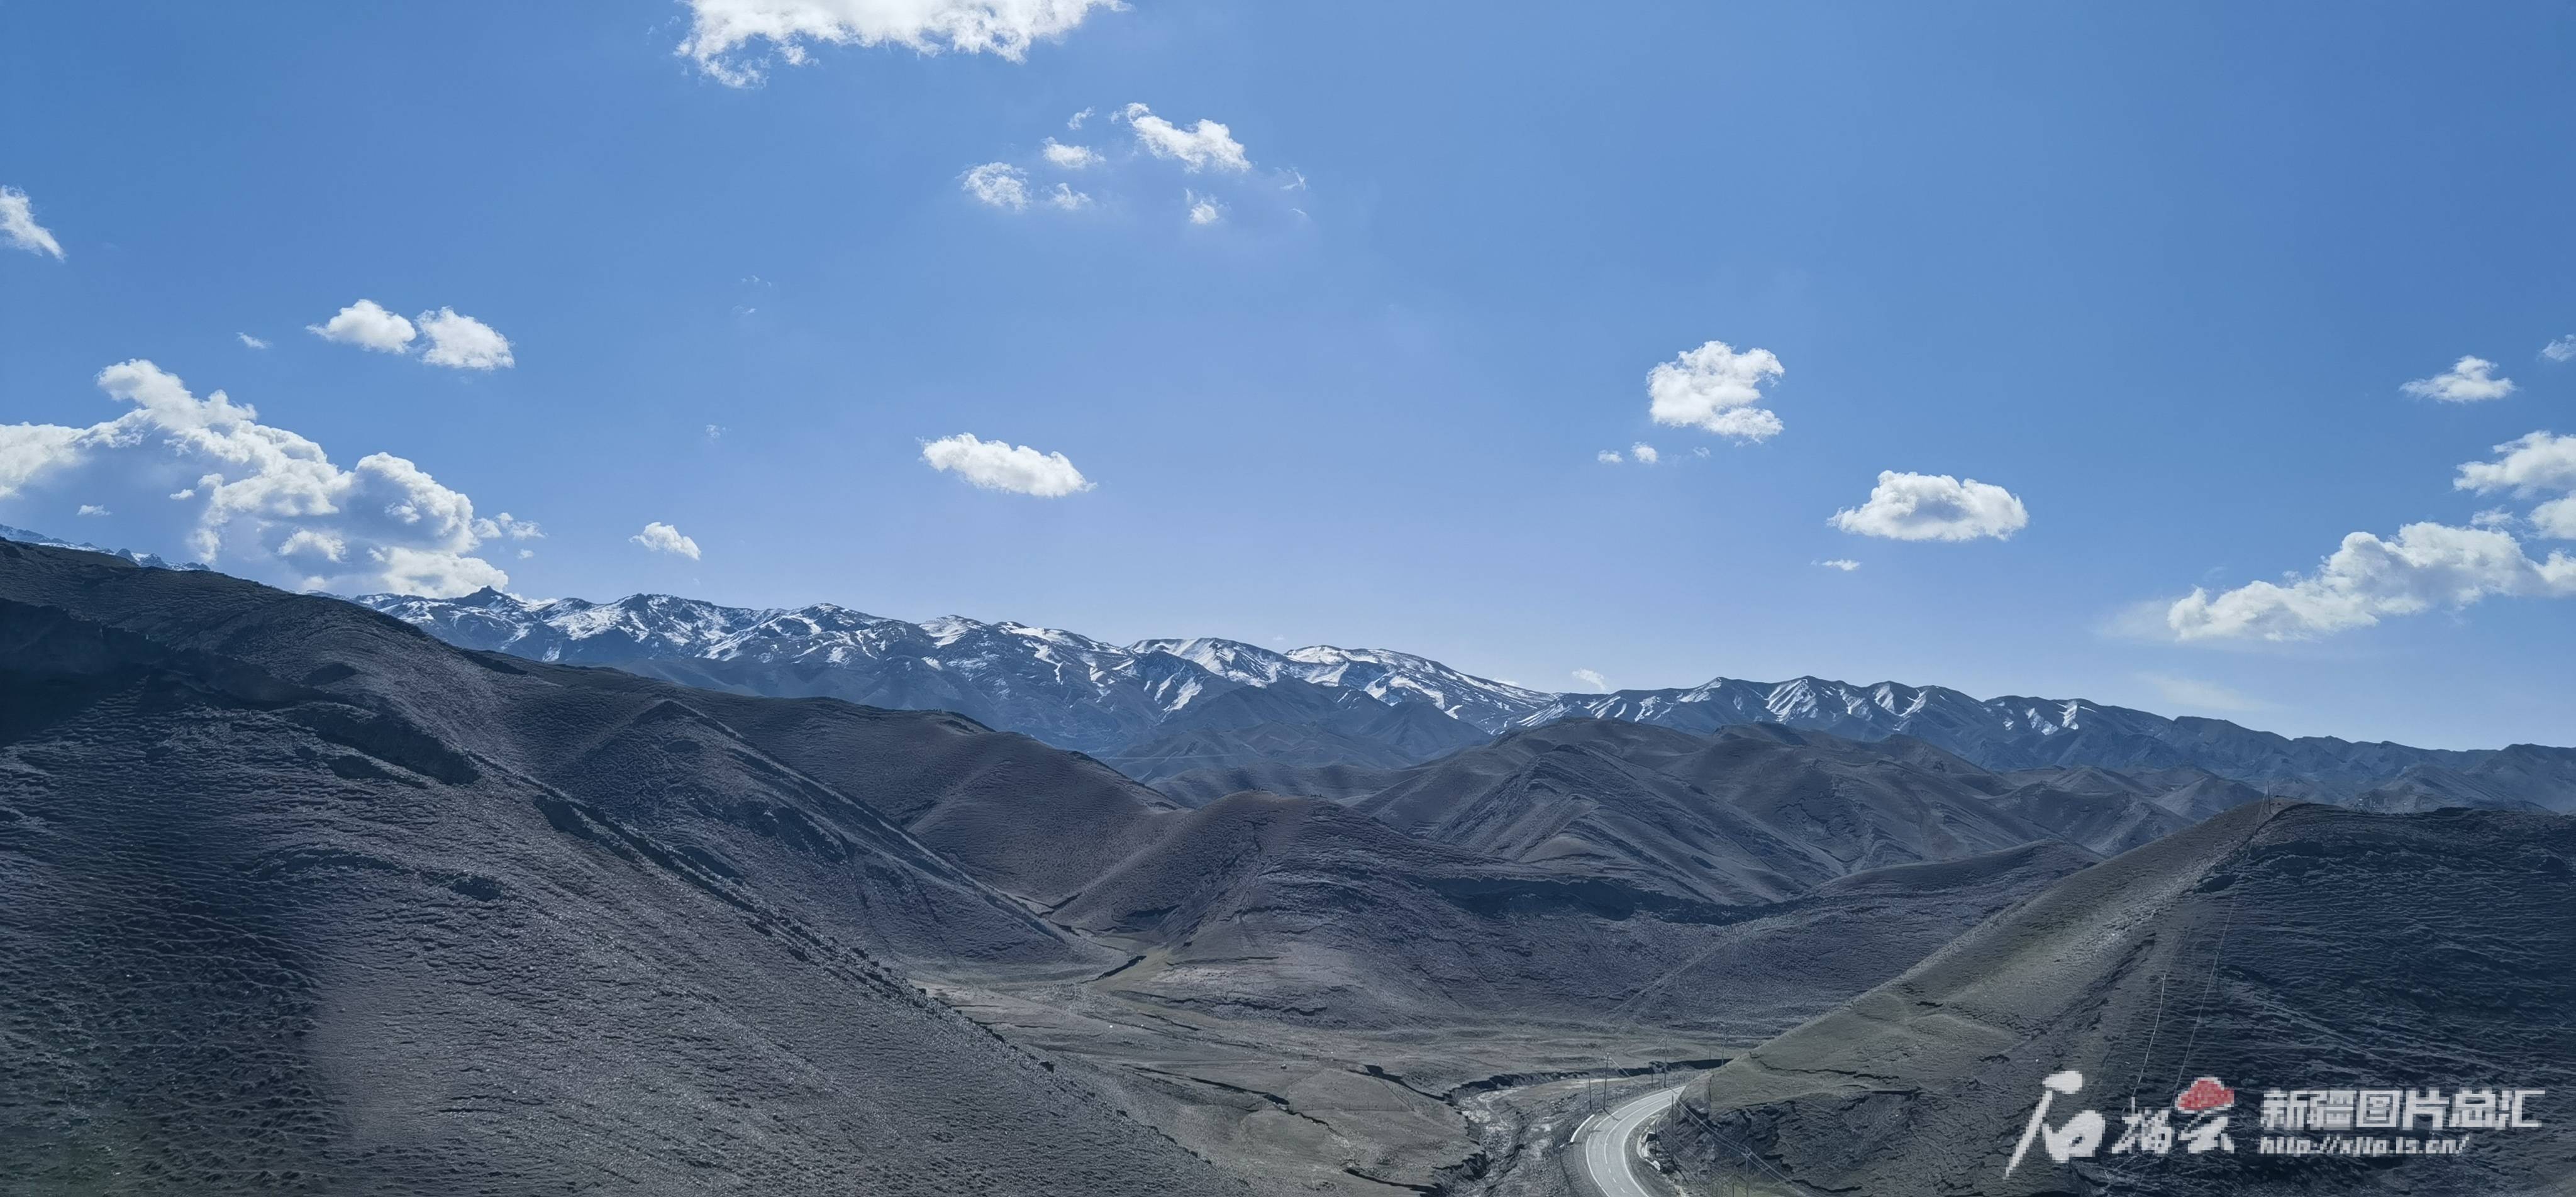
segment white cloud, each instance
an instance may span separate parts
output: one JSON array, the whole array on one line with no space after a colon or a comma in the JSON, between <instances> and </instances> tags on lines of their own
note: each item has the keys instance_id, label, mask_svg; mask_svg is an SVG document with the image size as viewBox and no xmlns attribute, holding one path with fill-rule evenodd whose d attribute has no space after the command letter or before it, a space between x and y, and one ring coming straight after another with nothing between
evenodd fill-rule
<instances>
[{"instance_id":1,"label":"white cloud","mask_svg":"<svg viewBox=\"0 0 2576 1197\"><path fill-rule=\"evenodd\" d=\"M1815 563L1819 566L1844 572L1850 572L1860 568L1861 562L1851 559L1838 559L1821 560Z\"/></svg>"},{"instance_id":2,"label":"white cloud","mask_svg":"<svg viewBox=\"0 0 2576 1197\"><path fill-rule=\"evenodd\" d=\"M14 187L0 186L0 235L13 247L33 253L50 255L58 260L64 260L65 254L54 234L34 221L31 198L27 193Z\"/></svg>"},{"instance_id":3,"label":"white cloud","mask_svg":"<svg viewBox=\"0 0 2576 1197\"><path fill-rule=\"evenodd\" d=\"M1639 442L1632 445L1630 452L1634 460L1641 464L1652 465L1659 463L1660 454L1652 444Z\"/></svg>"},{"instance_id":4,"label":"white cloud","mask_svg":"<svg viewBox=\"0 0 2576 1197\"><path fill-rule=\"evenodd\" d=\"M509 539L514 540L542 539L545 535L538 522L518 519L505 511L487 519L478 519L473 526L478 537L485 540Z\"/></svg>"},{"instance_id":5,"label":"white cloud","mask_svg":"<svg viewBox=\"0 0 2576 1197\"><path fill-rule=\"evenodd\" d=\"M681 533L672 525L659 522L648 522L639 533L628 539L650 551L684 556L692 560L700 559L700 548L693 539Z\"/></svg>"},{"instance_id":6,"label":"white cloud","mask_svg":"<svg viewBox=\"0 0 2576 1197\"><path fill-rule=\"evenodd\" d=\"M1961 541L1986 537L2005 539L2028 524L2028 512L2021 500L2002 487L1948 476L1882 471L1867 500L1858 508L1840 510L1828 519L1831 525L1848 533L1909 541Z\"/></svg>"},{"instance_id":7,"label":"white cloud","mask_svg":"<svg viewBox=\"0 0 2576 1197\"><path fill-rule=\"evenodd\" d=\"M2302 639L2376 624L2382 617L2420 613L2438 606L2463 608L2490 596L2576 597L2576 560L2561 552L2535 562L2509 533L2426 522L2401 527L2395 541L2356 531L2311 575L2289 578L2285 584L2257 582L2215 595L2198 588L2168 608L2166 621L2174 636L2185 641L2253 637L2274 640Z\"/></svg>"},{"instance_id":8,"label":"white cloud","mask_svg":"<svg viewBox=\"0 0 2576 1197\"><path fill-rule=\"evenodd\" d=\"M1066 122L1066 129L1071 130L1079 130L1085 121L1095 113L1095 108L1088 107L1071 115Z\"/></svg>"},{"instance_id":9,"label":"white cloud","mask_svg":"<svg viewBox=\"0 0 2576 1197\"><path fill-rule=\"evenodd\" d=\"M0 427L0 497L34 489L169 494L172 503L197 503L193 510L153 505L150 512L185 512L186 526L171 529L198 559L241 574L341 592L384 588L447 596L507 582L507 574L470 554L483 540L470 498L441 484L409 460L383 453L370 454L344 470L333 463L319 444L294 432L260 423L255 410L216 391L199 400L178 378L139 358L100 371L98 386L133 409L109 421L84 428L26 424Z\"/></svg>"},{"instance_id":10,"label":"white cloud","mask_svg":"<svg viewBox=\"0 0 2576 1197\"><path fill-rule=\"evenodd\" d=\"M2529 518L2534 532L2545 539L2576 540L2576 495L2543 503L2532 511Z\"/></svg>"},{"instance_id":11,"label":"white cloud","mask_svg":"<svg viewBox=\"0 0 2576 1197\"><path fill-rule=\"evenodd\" d=\"M270 343L266 340L243 333L237 333L238 339L245 347L256 350L265 350L270 348Z\"/></svg>"},{"instance_id":12,"label":"white cloud","mask_svg":"<svg viewBox=\"0 0 2576 1197\"><path fill-rule=\"evenodd\" d=\"M524 548L517 550L517 557L522 560L531 559L535 554L534 550Z\"/></svg>"},{"instance_id":13,"label":"white cloud","mask_svg":"<svg viewBox=\"0 0 2576 1197\"><path fill-rule=\"evenodd\" d=\"M308 331L327 340L356 346L376 352L404 353L418 334L412 323L371 300L363 298L342 309L324 324L306 326Z\"/></svg>"},{"instance_id":14,"label":"white cloud","mask_svg":"<svg viewBox=\"0 0 2576 1197\"><path fill-rule=\"evenodd\" d=\"M1187 206L1187 220L1195 225L1206 225L1215 223L1222 219L1224 208L1213 199L1185 189L1185 202Z\"/></svg>"},{"instance_id":15,"label":"white cloud","mask_svg":"<svg viewBox=\"0 0 2576 1197\"><path fill-rule=\"evenodd\" d=\"M503 589L509 584L506 572L478 559L396 546L369 550L369 560L380 566L386 588L399 593L453 597L484 588Z\"/></svg>"},{"instance_id":16,"label":"white cloud","mask_svg":"<svg viewBox=\"0 0 2576 1197\"><path fill-rule=\"evenodd\" d=\"M1066 169L1082 169L1100 164L1104 160L1102 155L1089 147L1063 144L1049 137L1044 143L1042 153L1048 161L1058 167Z\"/></svg>"},{"instance_id":17,"label":"white cloud","mask_svg":"<svg viewBox=\"0 0 2576 1197\"><path fill-rule=\"evenodd\" d=\"M429 338L430 344L420 359L425 363L459 369L487 370L515 365L510 342L496 330L479 320L456 313L452 308L442 307L435 312L424 312L417 318L418 330Z\"/></svg>"},{"instance_id":18,"label":"white cloud","mask_svg":"<svg viewBox=\"0 0 2576 1197\"><path fill-rule=\"evenodd\" d=\"M730 86L748 86L762 80L769 57L743 53L753 42L768 41L777 59L793 67L809 61L807 43L864 46L898 44L927 55L940 52L990 53L1012 61L1022 60L1028 47L1036 41L1059 38L1078 26L1094 8L1114 11L1124 6L1116 0L686 0L693 13L692 31L678 49L712 77Z\"/></svg>"},{"instance_id":19,"label":"white cloud","mask_svg":"<svg viewBox=\"0 0 2576 1197\"><path fill-rule=\"evenodd\" d=\"M2139 678L2155 689L2166 702L2185 708L2239 713L2273 710L2272 704L2243 694L2223 685L2190 678L2153 673L2141 673Z\"/></svg>"},{"instance_id":20,"label":"white cloud","mask_svg":"<svg viewBox=\"0 0 2576 1197\"><path fill-rule=\"evenodd\" d=\"M2496 363L2473 356L2462 356L2448 372L2429 378L2410 381L2401 385L2401 391L2409 396L2459 403L2498 399L2514 393L2516 386L2511 380L2492 376Z\"/></svg>"},{"instance_id":21,"label":"white cloud","mask_svg":"<svg viewBox=\"0 0 2576 1197\"><path fill-rule=\"evenodd\" d=\"M2531 530L2543 538L2576 540L2576 437L2537 431L2495 447L2496 460L2461 464L2454 488L2484 493L2507 491L2522 499L2554 494L2561 496L2539 504L2529 514ZM2499 508L2477 513L2471 521L2475 527L2508 527L2515 521L2508 510Z\"/></svg>"},{"instance_id":22,"label":"white cloud","mask_svg":"<svg viewBox=\"0 0 2576 1197\"><path fill-rule=\"evenodd\" d=\"M1061 497L1091 489L1095 485L1086 479L1063 453L1042 453L1030 446L1012 446L1003 441L983 441L970 434L959 434L923 443L922 459L934 469L954 473L981 488L1011 492L1045 498Z\"/></svg>"},{"instance_id":23,"label":"white cloud","mask_svg":"<svg viewBox=\"0 0 2576 1197\"><path fill-rule=\"evenodd\" d=\"M1784 426L1775 414L1757 405L1766 399L1759 388L1782 377L1784 368L1774 353L1758 348L1737 352L1724 342L1711 340L1651 369L1648 380L1651 416L1657 424L1696 427L1741 441L1758 442L1778 434Z\"/></svg>"},{"instance_id":24,"label":"white cloud","mask_svg":"<svg viewBox=\"0 0 2576 1197\"><path fill-rule=\"evenodd\" d=\"M2576 333L2555 338L2542 348L2541 355L2551 361L2561 363L2576 359Z\"/></svg>"},{"instance_id":25,"label":"white cloud","mask_svg":"<svg viewBox=\"0 0 2576 1197\"><path fill-rule=\"evenodd\" d=\"M2537 430L2515 440L2495 446L2496 461L2463 463L2454 481L2455 489L2487 493L2508 489L2521 498L2549 492L2576 492L2576 436L2564 436Z\"/></svg>"},{"instance_id":26,"label":"white cloud","mask_svg":"<svg viewBox=\"0 0 2576 1197\"><path fill-rule=\"evenodd\" d=\"M1078 210L1092 206L1094 201L1088 194L1071 189L1068 184L1058 183L1053 192L1048 195L1046 202L1056 208L1068 211Z\"/></svg>"},{"instance_id":27,"label":"white cloud","mask_svg":"<svg viewBox=\"0 0 2576 1197\"><path fill-rule=\"evenodd\" d=\"M346 561L347 547L345 539L329 532L304 527L295 531L276 547L275 553L282 558L305 558L337 563Z\"/></svg>"},{"instance_id":28,"label":"white cloud","mask_svg":"<svg viewBox=\"0 0 2576 1197\"><path fill-rule=\"evenodd\" d=\"M1597 671L1586 668L1579 668L1571 671L1571 676L1591 691L1608 692L1611 688L1605 676Z\"/></svg>"},{"instance_id":29,"label":"white cloud","mask_svg":"<svg viewBox=\"0 0 2576 1197\"><path fill-rule=\"evenodd\" d=\"M1154 156L1181 161L1185 170L1195 172L1212 167L1223 171L1242 172L1251 168L1244 146L1232 138L1228 125L1202 118L1186 130L1155 114L1143 103L1131 103L1117 115L1132 125L1138 144Z\"/></svg>"},{"instance_id":30,"label":"white cloud","mask_svg":"<svg viewBox=\"0 0 2576 1197\"><path fill-rule=\"evenodd\" d=\"M979 201L993 207L1014 211L1025 210L1030 200L1025 173L1007 163L991 162L971 168L961 176L962 189Z\"/></svg>"},{"instance_id":31,"label":"white cloud","mask_svg":"<svg viewBox=\"0 0 2576 1197\"><path fill-rule=\"evenodd\" d=\"M1622 453L1616 450L1603 450L1596 453L1596 461L1601 463L1614 465L1622 463L1625 459Z\"/></svg>"},{"instance_id":32,"label":"white cloud","mask_svg":"<svg viewBox=\"0 0 2576 1197\"><path fill-rule=\"evenodd\" d=\"M81 517L104 517L112 514L109 509L103 506L92 504L80 504L77 509L75 515Z\"/></svg>"}]
</instances>

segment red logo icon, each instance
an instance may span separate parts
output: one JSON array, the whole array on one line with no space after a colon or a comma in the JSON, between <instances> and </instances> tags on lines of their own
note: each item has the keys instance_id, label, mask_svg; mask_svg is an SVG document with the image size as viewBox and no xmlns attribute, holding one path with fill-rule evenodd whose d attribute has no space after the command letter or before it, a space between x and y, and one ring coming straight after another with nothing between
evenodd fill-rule
<instances>
[{"instance_id":1,"label":"red logo icon","mask_svg":"<svg viewBox=\"0 0 2576 1197\"><path fill-rule=\"evenodd\" d=\"M2235 1103L2234 1091L2214 1077L2204 1076L2197 1079L2174 1099L2174 1107L2182 1112L2195 1114L2232 1107Z\"/></svg>"}]
</instances>

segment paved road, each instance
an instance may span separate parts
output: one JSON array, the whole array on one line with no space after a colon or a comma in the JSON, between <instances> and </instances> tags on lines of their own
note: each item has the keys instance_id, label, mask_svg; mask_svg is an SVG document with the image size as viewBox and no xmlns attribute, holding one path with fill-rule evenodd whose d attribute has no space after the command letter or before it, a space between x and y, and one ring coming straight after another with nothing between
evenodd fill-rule
<instances>
[{"instance_id":1,"label":"paved road","mask_svg":"<svg viewBox=\"0 0 2576 1197\"><path fill-rule=\"evenodd\" d=\"M1594 1189L1605 1197L1656 1197L1657 1190L1648 1188L1637 1174L1641 1162L1637 1153L1640 1133L1648 1123L1663 1115L1682 1091L1679 1085L1630 1100L1591 1120L1583 1129L1577 1144L1583 1167Z\"/></svg>"}]
</instances>

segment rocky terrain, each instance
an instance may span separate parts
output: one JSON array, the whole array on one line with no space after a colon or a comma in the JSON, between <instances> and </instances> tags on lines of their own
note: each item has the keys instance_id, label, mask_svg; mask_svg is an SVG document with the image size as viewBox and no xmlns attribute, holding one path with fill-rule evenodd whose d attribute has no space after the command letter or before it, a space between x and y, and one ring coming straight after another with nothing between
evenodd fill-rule
<instances>
[{"instance_id":1,"label":"rocky terrain","mask_svg":"<svg viewBox=\"0 0 2576 1197\"><path fill-rule=\"evenodd\" d=\"M1672 1140L1705 1167L1757 1186L1874 1194L2127 1192L2184 1194L2327 1193L2493 1194L2559 1192L2576 1172L2576 1142L2561 1125L2477 1132L2459 1157L2289 1157L2258 1154L2264 1090L2546 1088L2554 1098L2576 1083L2576 921L2576 821L2550 815L2454 810L2399 817L2272 801L2249 805L2078 874L1962 937L1899 977L1725 1065L1693 1092ZM2085 1087L2058 1100L2051 1126L2097 1106L2116 1133L2126 1112L2163 1110L2198 1076L2236 1088L2231 1151L2110 1154L2058 1164L2042 1154L2003 1174L2048 1075L2079 1071Z\"/></svg>"},{"instance_id":2,"label":"rocky terrain","mask_svg":"<svg viewBox=\"0 0 2576 1197\"><path fill-rule=\"evenodd\" d=\"M1033 1192L1227 1192L1236 1182L1121 1110L1112 1098L929 999L906 976L906 961L935 957L1087 973L1111 957L1050 927L853 796L761 749L681 689L620 674L465 653L355 607L204 574L141 569L99 556L0 543L0 1084L0 1192ZM904 757L962 731L953 716L872 713L848 727L851 753Z\"/></svg>"}]
</instances>

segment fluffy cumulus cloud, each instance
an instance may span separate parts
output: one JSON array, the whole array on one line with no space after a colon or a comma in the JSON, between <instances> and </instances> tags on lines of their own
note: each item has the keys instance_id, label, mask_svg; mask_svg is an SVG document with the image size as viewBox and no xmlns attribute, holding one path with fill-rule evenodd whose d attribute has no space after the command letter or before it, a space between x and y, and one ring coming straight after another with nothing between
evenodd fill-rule
<instances>
[{"instance_id":1,"label":"fluffy cumulus cloud","mask_svg":"<svg viewBox=\"0 0 2576 1197\"><path fill-rule=\"evenodd\" d=\"M425 334L428 343L419 360L427 364L457 369L490 370L514 365L511 342L489 324L444 306L409 320L370 299L361 298L321 324L306 326L308 331L324 339L376 352L407 354ZM243 334L242 341L253 348L266 348L266 343Z\"/></svg>"},{"instance_id":2,"label":"fluffy cumulus cloud","mask_svg":"<svg viewBox=\"0 0 2576 1197\"><path fill-rule=\"evenodd\" d=\"M1652 445L1641 441L1632 445L1630 452L1631 457L1640 464L1649 465L1657 464L1660 459L1660 452Z\"/></svg>"},{"instance_id":3,"label":"fluffy cumulus cloud","mask_svg":"<svg viewBox=\"0 0 2576 1197\"><path fill-rule=\"evenodd\" d=\"M1043 156L1052 164L1062 169L1075 170L1096 166L1104 160L1101 154L1086 146L1063 144L1049 137L1044 143L1042 150Z\"/></svg>"},{"instance_id":4,"label":"fluffy cumulus cloud","mask_svg":"<svg viewBox=\"0 0 2576 1197\"><path fill-rule=\"evenodd\" d=\"M79 517L105 517L112 514L108 508L94 504L82 504L77 507L75 514Z\"/></svg>"},{"instance_id":5,"label":"fluffy cumulus cloud","mask_svg":"<svg viewBox=\"0 0 2576 1197\"><path fill-rule=\"evenodd\" d=\"M808 44L876 46L894 43L921 53L988 53L1019 62L1034 42L1064 37L1095 10L1119 10L1119 0L686 0L693 17L690 33L678 50L713 78L736 87L759 82L771 58L793 66L808 62Z\"/></svg>"},{"instance_id":6,"label":"fluffy cumulus cloud","mask_svg":"<svg viewBox=\"0 0 2576 1197\"><path fill-rule=\"evenodd\" d=\"M1179 161L1186 171L1196 172L1208 169L1239 173L1251 169L1245 146L1233 138L1227 125L1202 118L1186 129L1154 114L1144 103L1132 103L1115 115L1130 124L1139 146L1156 157Z\"/></svg>"},{"instance_id":7,"label":"fluffy cumulus cloud","mask_svg":"<svg viewBox=\"0 0 2576 1197\"><path fill-rule=\"evenodd\" d=\"M430 341L420 360L429 364L461 369L488 370L515 365L510 342L494 328L472 317L458 314L452 308L442 307L435 312L424 312L417 320L419 330Z\"/></svg>"},{"instance_id":8,"label":"fluffy cumulus cloud","mask_svg":"<svg viewBox=\"0 0 2576 1197\"><path fill-rule=\"evenodd\" d=\"M1051 206L1066 211L1075 211L1093 206L1094 201L1090 195L1075 190L1065 183L1058 183L1052 192L1048 194L1046 202Z\"/></svg>"},{"instance_id":9,"label":"fluffy cumulus cloud","mask_svg":"<svg viewBox=\"0 0 2576 1197\"><path fill-rule=\"evenodd\" d=\"M629 538L631 542L640 545L649 551L686 557L692 560L700 560L701 552L699 546L693 539L683 534L673 525L656 521L647 523L639 533Z\"/></svg>"},{"instance_id":10,"label":"fluffy cumulus cloud","mask_svg":"<svg viewBox=\"0 0 2576 1197\"><path fill-rule=\"evenodd\" d=\"M2493 376L2497 363L2473 356L2462 356L2447 372L2428 378L2406 382L2399 389L2408 396L2458 403L2485 401L2506 397L2516 391L2516 384L2509 379Z\"/></svg>"},{"instance_id":11,"label":"fluffy cumulus cloud","mask_svg":"<svg viewBox=\"0 0 2576 1197\"><path fill-rule=\"evenodd\" d=\"M967 433L924 442L921 458L935 470L954 473L981 488L1047 498L1061 497L1092 489L1092 485L1063 453L1043 453L1029 446L1013 446L1003 441L985 441Z\"/></svg>"},{"instance_id":12,"label":"fluffy cumulus cloud","mask_svg":"<svg viewBox=\"0 0 2576 1197\"><path fill-rule=\"evenodd\" d=\"M961 187L969 196L986 205L1010 211L1024 211L1029 204L1030 194L1026 174L1016 167L1000 162L989 162L969 169L961 177Z\"/></svg>"},{"instance_id":13,"label":"fluffy cumulus cloud","mask_svg":"<svg viewBox=\"0 0 2576 1197\"><path fill-rule=\"evenodd\" d=\"M2495 460L2461 464L2454 480L2454 488L2485 494L2505 491L2524 498L2542 494L2576 492L2576 437L2537 431L2494 447Z\"/></svg>"},{"instance_id":14,"label":"fluffy cumulus cloud","mask_svg":"<svg viewBox=\"0 0 2576 1197\"><path fill-rule=\"evenodd\" d=\"M1775 354L1757 347L1738 352L1724 342L1712 340L1652 369L1649 375L1650 415L1657 424L1698 428L1745 442L1759 442L1778 434L1784 426L1775 414L1759 405L1767 398L1761 388L1783 376L1784 368Z\"/></svg>"},{"instance_id":15,"label":"fluffy cumulus cloud","mask_svg":"<svg viewBox=\"0 0 2576 1197\"><path fill-rule=\"evenodd\" d=\"M317 443L292 431L260 423L252 406L234 403L220 390L198 399L179 379L146 360L133 360L103 369L96 383L130 409L113 419L84 428L28 424L0 427L0 500L25 492L118 490L137 497L145 495L197 559L234 572L305 588L340 591L387 590L446 596L508 583L505 572L472 554L509 516L478 520L470 500L402 457L376 452L343 469ZM140 527L153 521L129 506L128 520Z\"/></svg>"},{"instance_id":16,"label":"fluffy cumulus cloud","mask_svg":"<svg viewBox=\"0 0 2576 1197\"><path fill-rule=\"evenodd\" d=\"M369 299L362 298L342 309L324 324L306 326L308 332L327 340L378 352L405 353L418 334L412 322Z\"/></svg>"},{"instance_id":17,"label":"fluffy cumulus cloud","mask_svg":"<svg viewBox=\"0 0 2576 1197\"><path fill-rule=\"evenodd\" d=\"M1571 676L1585 687L1587 691L1604 692L1611 690L1607 677L1597 671L1586 668L1579 668L1571 671Z\"/></svg>"},{"instance_id":18,"label":"fluffy cumulus cloud","mask_svg":"<svg viewBox=\"0 0 2576 1197\"><path fill-rule=\"evenodd\" d=\"M1816 562L1818 566L1843 572L1850 572L1859 569L1862 563L1854 559L1840 558L1823 560Z\"/></svg>"},{"instance_id":19,"label":"fluffy cumulus cloud","mask_svg":"<svg viewBox=\"0 0 2576 1197\"><path fill-rule=\"evenodd\" d=\"M0 237L14 248L63 260L65 255L56 236L35 221L31 199L26 192L12 187L0 186Z\"/></svg>"},{"instance_id":20,"label":"fluffy cumulus cloud","mask_svg":"<svg viewBox=\"0 0 2576 1197\"><path fill-rule=\"evenodd\" d=\"M2001 486L1947 476L1883 471L1862 506L1838 511L1828 520L1832 526L1853 534L1909 541L1962 541L1981 538L2006 539L2027 525L2029 516L2023 501Z\"/></svg>"},{"instance_id":21,"label":"fluffy cumulus cloud","mask_svg":"<svg viewBox=\"0 0 2576 1197\"><path fill-rule=\"evenodd\" d=\"M2576 540L2576 495L2553 500L2539 505L2531 513L2529 519L2533 532L2544 539Z\"/></svg>"},{"instance_id":22,"label":"fluffy cumulus cloud","mask_svg":"<svg viewBox=\"0 0 2576 1197\"><path fill-rule=\"evenodd\" d=\"M1185 190L1184 197L1187 219L1193 225L1210 225L1223 219L1224 207L1211 197Z\"/></svg>"},{"instance_id":23,"label":"fluffy cumulus cloud","mask_svg":"<svg viewBox=\"0 0 2576 1197\"><path fill-rule=\"evenodd\" d=\"M2441 609L2461 609L2491 597L2576 597L2576 559L2562 549L2536 559L2514 533L2522 525L2541 538L2576 539L2576 437L2538 431L2494 447L2492 459L2460 464L2453 481L2456 490L2542 500L2523 518L2504 506L2480 511L2463 527L2425 521L2402 527L2393 539L2354 531L2312 572L2275 582L2262 581L2214 594L2198 588L2166 610L2167 629L2184 641L2240 639L2298 640L2369 626L2385 618Z\"/></svg>"},{"instance_id":24,"label":"fluffy cumulus cloud","mask_svg":"<svg viewBox=\"0 0 2576 1197\"><path fill-rule=\"evenodd\" d=\"M2462 464L2454 481L2455 488L2485 494L2504 492L2525 499L2556 495L2533 508L2528 518L2532 531L2543 538L2576 540L2576 437L2538 431L2494 447L2494 460ZM2508 526L2514 522L2509 510L2491 509L2471 518L2473 525L2488 528Z\"/></svg>"},{"instance_id":25,"label":"fluffy cumulus cloud","mask_svg":"<svg viewBox=\"0 0 2576 1197\"><path fill-rule=\"evenodd\" d=\"M2555 338L2542 348L2541 355L2551 361L2562 363L2576 359L2576 333Z\"/></svg>"},{"instance_id":26,"label":"fluffy cumulus cloud","mask_svg":"<svg viewBox=\"0 0 2576 1197\"><path fill-rule=\"evenodd\" d=\"M545 536L539 524L534 521L517 519L506 511L488 519L478 519L474 525L476 535L483 540L497 540L505 538L513 540L541 539Z\"/></svg>"},{"instance_id":27,"label":"fluffy cumulus cloud","mask_svg":"<svg viewBox=\"0 0 2576 1197\"><path fill-rule=\"evenodd\" d=\"M1613 465L1621 464L1625 459L1622 453L1617 450L1604 449L1596 453L1596 461L1602 464Z\"/></svg>"},{"instance_id":28,"label":"fluffy cumulus cloud","mask_svg":"<svg viewBox=\"0 0 2576 1197\"><path fill-rule=\"evenodd\" d=\"M2298 640L2373 625L2383 618L2470 605L2490 596L2576 597L2576 560L2561 552L2536 562L2509 532L2429 523L2408 524L2391 540L2366 532L2353 532L2314 572L2277 583L2260 581L2214 595L2200 588L2169 606L2165 621L2175 637L2185 641L2239 639Z\"/></svg>"}]
</instances>

